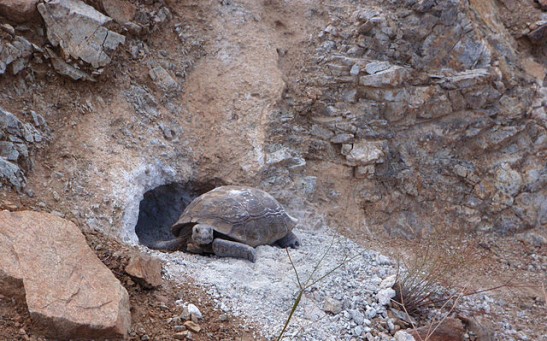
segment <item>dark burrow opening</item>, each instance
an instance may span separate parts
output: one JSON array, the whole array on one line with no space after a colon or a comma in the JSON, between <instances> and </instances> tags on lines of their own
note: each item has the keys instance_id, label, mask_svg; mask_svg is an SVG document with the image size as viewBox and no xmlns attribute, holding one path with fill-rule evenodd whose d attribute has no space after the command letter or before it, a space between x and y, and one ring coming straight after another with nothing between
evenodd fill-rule
<instances>
[{"instance_id":1,"label":"dark burrow opening","mask_svg":"<svg viewBox=\"0 0 547 341\"><path fill-rule=\"evenodd\" d=\"M141 244L147 246L156 241L172 239L171 227L178 219L187 205L193 200L194 196L189 192L187 187L179 183L173 183L171 184L163 185L155 188L145 193L139 205L139 215L135 230Z\"/></svg>"},{"instance_id":2,"label":"dark burrow opening","mask_svg":"<svg viewBox=\"0 0 547 341\"><path fill-rule=\"evenodd\" d=\"M174 237L171 232L171 226L177 221L184 210L192 200L201 194L206 192L217 186L210 184L194 184L172 183L159 186L145 193L143 198L140 202L138 220L134 230L141 245L150 246L153 242L169 240Z\"/></svg>"}]
</instances>

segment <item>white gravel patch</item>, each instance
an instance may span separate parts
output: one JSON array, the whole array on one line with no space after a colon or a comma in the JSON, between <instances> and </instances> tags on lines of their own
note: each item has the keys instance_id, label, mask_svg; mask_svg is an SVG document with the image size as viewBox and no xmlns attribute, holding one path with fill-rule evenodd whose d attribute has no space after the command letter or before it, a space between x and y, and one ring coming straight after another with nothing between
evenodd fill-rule
<instances>
[{"instance_id":1,"label":"white gravel patch","mask_svg":"<svg viewBox=\"0 0 547 341\"><path fill-rule=\"evenodd\" d=\"M317 230L295 230L302 240L302 248L289 251L301 283L307 287L296 312L285 335L288 339L307 340L349 340L353 338L366 338L367 334L375 339L392 339L387 335L371 328L371 319L386 319L386 308L377 302L376 294L381 290L381 281L396 272L394 262L382 255L365 249L328 229ZM165 271L168 278L177 281L183 281L189 276L209 292L220 309L262 326L264 336L274 339L280 333L299 293L299 286L296 274L285 250L270 246L261 246L257 248L258 261L254 263L239 259L194 255L181 252L158 254L166 262ZM313 283L323 276L321 281Z\"/></svg>"}]
</instances>

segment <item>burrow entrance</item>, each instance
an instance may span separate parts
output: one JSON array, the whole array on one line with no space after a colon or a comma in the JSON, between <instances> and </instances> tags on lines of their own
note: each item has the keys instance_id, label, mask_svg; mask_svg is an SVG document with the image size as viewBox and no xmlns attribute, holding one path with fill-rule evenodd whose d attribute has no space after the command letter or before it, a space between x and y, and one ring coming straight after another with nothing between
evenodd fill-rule
<instances>
[{"instance_id":1,"label":"burrow entrance","mask_svg":"<svg viewBox=\"0 0 547 341\"><path fill-rule=\"evenodd\" d=\"M178 219L188 204L196 197L216 187L212 184L202 185L174 183L159 186L145 193L139 205L139 213L137 223L135 227L135 232L139 240L140 244L147 246L154 242L172 239L171 227Z\"/></svg>"}]
</instances>

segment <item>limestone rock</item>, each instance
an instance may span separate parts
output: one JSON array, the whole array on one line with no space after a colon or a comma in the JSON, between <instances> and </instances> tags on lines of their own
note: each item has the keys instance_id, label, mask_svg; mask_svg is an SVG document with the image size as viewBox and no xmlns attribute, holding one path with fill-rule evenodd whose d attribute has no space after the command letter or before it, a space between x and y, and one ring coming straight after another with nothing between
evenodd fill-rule
<instances>
[{"instance_id":1,"label":"limestone rock","mask_svg":"<svg viewBox=\"0 0 547 341\"><path fill-rule=\"evenodd\" d=\"M0 216L0 249L6 250L0 258L0 282L5 283L11 281L11 286L0 286L1 293L6 295L17 289L26 297L26 303L34 323L48 331L50 337L58 339L85 338L120 338L126 336L130 325L129 301L127 292L106 266L100 261L88 246L84 237L78 228L73 223L49 214L27 211L15 212L1 211ZM22 281L24 288L24 294L20 285Z\"/></svg>"},{"instance_id":2,"label":"limestone rock","mask_svg":"<svg viewBox=\"0 0 547 341\"><path fill-rule=\"evenodd\" d=\"M387 69L382 71L377 72L371 75L364 76L360 78L360 84L364 86L375 87L381 88L384 87L396 87L404 83L409 78L410 74L405 68L398 66L392 66Z\"/></svg>"},{"instance_id":3,"label":"limestone rock","mask_svg":"<svg viewBox=\"0 0 547 341\"><path fill-rule=\"evenodd\" d=\"M114 50L121 44L125 43L125 37L115 32L108 30L104 25L111 21L110 17L104 15L96 10L92 7L78 0L51 0L38 4L38 9L45 22L47 29L47 38L54 47L60 45L64 53L74 58L79 58L96 68L107 65L111 60L107 53Z\"/></svg>"},{"instance_id":4,"label":"limestone rock","mask_svg":"<svg viewBox=\"0 0 547 341\"><path fill-rule=\"evenodd\" d=\"M376 163L383 163L385 158L385 153L386 145L384 141L371 141L361 140L354 143L351 150L346 156L346 159L349 165L354 166L364 166Z\"/></svg>"},{"instance_id":5,"label":"limestone rock","mask_svg":"<svg viewBox=\"0 0 547 341\"><path fill-rule=\"evenodd\" d=\"M10 20L17 23L22 23L30 20L37 15L37 11L36 7L39 0L0 0L0 14Z\"/></svg>"},{"instance_id":6,"label":"limestone rock","mask_svg":"<svg viewBox=\"0 0 547 341\"><path fill-rule=\"evenodd\" d=\"M389 305L389 302L390 304L392 298L396 296L396 293L394 289L390 288L384 288L386 289L382 289L377 293L376 297L380 305Z\"/></svg>"},{"instance_id":7,"label":"limestone rock","mask_svg":"<svg viewBox=\"0 0 547 341\"><path fill-rule=\"evenodd\" d=\"M162 271L162 264L160 260L145 254L138 254L131 257L128 264L125 268L125 271L138 283L142 286L146 288L153 288L161 286L162 282L161 269Z\"/></svg>"}]
</instances>

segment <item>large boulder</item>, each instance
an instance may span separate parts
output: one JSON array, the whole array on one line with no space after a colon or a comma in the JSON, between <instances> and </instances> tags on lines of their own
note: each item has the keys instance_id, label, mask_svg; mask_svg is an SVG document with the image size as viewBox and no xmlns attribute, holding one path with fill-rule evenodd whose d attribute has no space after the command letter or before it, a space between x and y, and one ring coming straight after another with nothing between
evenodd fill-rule
<instances>
[{"instance_id":1,"label":"large boulder","mask_svg":"<svg viewBox=\"0 0 547 341\"><path fill-rule=\"evenodd\" d=\"M0 216L0 249L2 253L0 257L0 294L25 297L28 308L35 325L47 331L49 337L57 339L71 339L122 338L126 337L130 324L129 301L127 291L88 246L84 237L75 224L50 214L27 211L17 212L1 211Z\"/></svg>"},{"instance_id":2,"label":"large boulder","mask_svg":"<svg viewBox=\"0 0 547 341\"><path fill-rule=\"evenodd\" d=\"M32 19L37 16L37 7L38 0L0 0L0 15L1 15L14 22L20 23L28 21Z\"/></svg>"}]
</instances>

